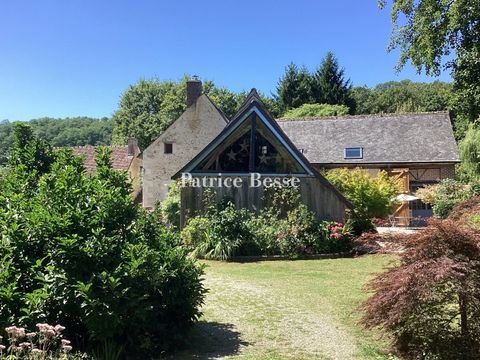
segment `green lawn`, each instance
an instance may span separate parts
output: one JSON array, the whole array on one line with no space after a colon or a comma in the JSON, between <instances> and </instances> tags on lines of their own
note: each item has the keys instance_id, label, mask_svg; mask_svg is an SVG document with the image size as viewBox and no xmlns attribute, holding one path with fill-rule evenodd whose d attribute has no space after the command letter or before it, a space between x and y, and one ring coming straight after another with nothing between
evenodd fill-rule
<instances>
[{"instance_id":1,"label":"green lawn","mask_svg":"<svg viewBox=\"0 0 480 360\"><path fill-rule=\"evenodd\" d=\"M209 290L203 310L204 315L193 331L189 349L174 356L180 359L344 359L391 359L387 353L386 340L371 332L365 330L357 324L360 314L357 307L367 296L362 287L372 274L379 271L393 258L385 256L365 256L360 258L346 259L297 261L281 261L246 263L207 262L205 284Z\"/></svg>"}]
</instances>

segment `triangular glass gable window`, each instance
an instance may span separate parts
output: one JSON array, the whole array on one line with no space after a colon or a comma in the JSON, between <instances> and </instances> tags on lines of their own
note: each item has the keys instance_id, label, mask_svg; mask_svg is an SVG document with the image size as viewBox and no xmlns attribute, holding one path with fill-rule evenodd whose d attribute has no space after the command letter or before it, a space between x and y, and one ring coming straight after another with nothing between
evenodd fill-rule
<instances>
[{"instance_id":1,"label":"triangular glass gable window","mask_svg":"<svg viewBox=\"0 0 480 360\"><path fill-rule=\"evenodd\" d=\"M252 172L267 173L290 174L305 174L306 172L302 165L298 162L280 142L272 132L254 112L232 133L205 159L192 171L195 173L203 173L207 172L218 173L245 173Z\"/></svg>"}]
</instances>

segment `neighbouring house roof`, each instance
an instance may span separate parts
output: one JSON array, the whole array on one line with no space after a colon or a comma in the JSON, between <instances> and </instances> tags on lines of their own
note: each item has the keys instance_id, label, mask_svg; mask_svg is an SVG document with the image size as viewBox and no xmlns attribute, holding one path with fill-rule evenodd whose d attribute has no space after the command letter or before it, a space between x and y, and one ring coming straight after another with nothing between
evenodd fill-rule
<instances>
[{"instance_id":1,"label":"neighbouring house roof","mask_svg":"<svg viewBox=\"0 0 480 360\"><path fill-rule=\"evenodd\" d=\"M132 161L133 157L128 155L128 146L127 145L123 146L110 146L111 152L112 167L117 170L128 171L130 165ZM88 173L92 173L96 171L96 165L95 161L96 153L94 146L79 146L71 148L74 154L78 156L84 157L84 165Z\"/></svg>"},{"instance_id":2,"label":"neighbouring house roof","mask_svg":"<svg viewBox=\"0 0 480 360\"><path fill-rule=\"evenodd\" d=\"M347 165L352 164L439 163L452 163L459 162L459 157L448 112L432 112L428 113L410 113L366 115L318 118L278 119L277 123L311 163L324 165L333 164ZM363 148L363 157L359 159L344 159L344 149L358 147Z\"/></svg>"}]
</instances>

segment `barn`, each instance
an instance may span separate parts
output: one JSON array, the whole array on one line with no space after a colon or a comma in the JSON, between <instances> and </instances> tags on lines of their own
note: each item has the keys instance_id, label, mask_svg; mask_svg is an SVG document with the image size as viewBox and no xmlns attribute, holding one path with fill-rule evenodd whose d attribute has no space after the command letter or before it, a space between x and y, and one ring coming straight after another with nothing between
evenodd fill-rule
<instances>
[{"instance_id":1,"label":"barn","mask_svg":"<svg viewBox=\"0 0 480 360\"><path fill-rule=\"evenodd\" d=\"M172 177L182 182L181 201L181 223L185 224L188 219L204 211L204 199L207 188L213 190L218 203L228 200L233 202L237 208L245 208L255 211L261 210L265 203L265 188L273 186L293 185L299 188L302 202L313 212L319 220L332 220L344 222L346 212L351 206L341 193L334 187L316 170L282 130L263 105L255 89L253 89L240 109L223 130L202 150L178 172Z\"/></svg>"}]
</instances>

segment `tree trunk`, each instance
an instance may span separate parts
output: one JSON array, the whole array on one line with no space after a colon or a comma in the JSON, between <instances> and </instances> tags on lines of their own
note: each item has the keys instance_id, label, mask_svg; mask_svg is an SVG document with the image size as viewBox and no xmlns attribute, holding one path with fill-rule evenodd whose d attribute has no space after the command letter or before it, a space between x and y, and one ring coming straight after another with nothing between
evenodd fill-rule
<instances>
[{"instance_id":1,"label":"tree trunk","mask_svg":"<svg viewBox=\"0 0 480 360\"><path fill-rule=\"evenodd\" d=\"M468 327L467 308L468 306L466 297L465 296L461 291L459 294L459 306L460 314L461 326L461 330L462 336L466 336L468 333Z\"/></svg>"}]
</instances>

